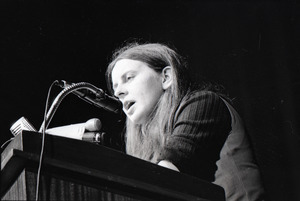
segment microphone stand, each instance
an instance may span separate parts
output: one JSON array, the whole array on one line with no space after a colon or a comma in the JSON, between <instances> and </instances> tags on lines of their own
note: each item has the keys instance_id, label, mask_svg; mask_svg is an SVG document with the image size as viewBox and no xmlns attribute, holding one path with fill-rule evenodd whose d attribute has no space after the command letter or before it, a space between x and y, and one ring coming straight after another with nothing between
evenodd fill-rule
<instances>
[{"instance_id":1,"label":"microphone stand","mask_svg":"<svg viewBox=\"0 0 300 201\"><path fill-rule=\"evenodd\" d=\"M57 96L53 102L50 108L47 113L46 117L41 126L39 130L39 132L43 132L44 128L47 129L56 111L64 98L69 94L75 91L83 89L86 89L96 94L98 100L105 100L107 97L107 95L100 89L89 83L83 82L79 82L81 83L76 83L69 86L63 89ZM109 109L102 105L98 104L96 105L99 106L105 109L109 110ZM89 101L90 103L94 103L95 104L93 101ZM115 111L113 112L117 112L119 111Z\"/></svg>"}]
</instances>

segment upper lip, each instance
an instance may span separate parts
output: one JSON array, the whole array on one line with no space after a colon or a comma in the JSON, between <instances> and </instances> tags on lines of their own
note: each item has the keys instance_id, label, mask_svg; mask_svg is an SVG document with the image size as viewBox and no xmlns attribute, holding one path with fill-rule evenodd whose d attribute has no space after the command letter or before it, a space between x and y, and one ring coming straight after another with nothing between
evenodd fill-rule
<instances>
[{"instance_id":1,"label":"upper lip","mask_svg":"<svg viewBox=\"0 0 300 201\"><path fill-rule=\"evenodd\" d=\"M134 102L135 101L125 101L123 105L123 106L125 110L129 110L129 109L132 105Z\"/></svg>"}]
</instances>

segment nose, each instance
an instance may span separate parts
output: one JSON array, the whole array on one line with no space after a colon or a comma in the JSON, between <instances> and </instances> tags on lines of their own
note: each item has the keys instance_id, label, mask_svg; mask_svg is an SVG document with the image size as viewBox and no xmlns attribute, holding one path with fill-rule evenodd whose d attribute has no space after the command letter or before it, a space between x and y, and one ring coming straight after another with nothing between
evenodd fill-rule
<instances>
[{"instance_id":1,"label":"nose","mask_svg":"<svg viewBox=\"0 0 300 201\"><path fill-rule=\"evenodd\" d=\"M114 89L114 95L121 100L125 97L128 93L125 86L123 84L119 84L117 88Z\"/></svg>"}]
</instances>

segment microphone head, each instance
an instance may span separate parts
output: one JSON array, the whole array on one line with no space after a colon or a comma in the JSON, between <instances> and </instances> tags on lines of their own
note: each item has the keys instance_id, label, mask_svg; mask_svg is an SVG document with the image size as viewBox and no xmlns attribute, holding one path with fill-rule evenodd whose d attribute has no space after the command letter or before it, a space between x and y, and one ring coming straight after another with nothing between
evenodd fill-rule
<instances>
[{"instance_id":1,"label":"microphone head","mask_svg":"<svg viewBox=\"0 0 300 201\"><path fill-rule=\"evenodd\" d=\"M85 123L85 129L88 131L98 131L102 128L102 124L100 120L97 118L93 118L91 119L86 122Z\"/></svg>"}]
</instances>

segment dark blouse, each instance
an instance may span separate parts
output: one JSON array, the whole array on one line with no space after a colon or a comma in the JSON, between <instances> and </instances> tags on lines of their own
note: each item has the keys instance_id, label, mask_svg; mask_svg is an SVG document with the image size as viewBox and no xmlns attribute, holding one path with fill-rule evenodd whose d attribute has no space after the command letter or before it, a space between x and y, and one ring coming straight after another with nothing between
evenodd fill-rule
<instances>
[{"instance_id":1,"label":"dark blouse","mask_svg":"<svg viewBox=\"0 0 300 201\"><path fill-rule=\"evenodd\" d=\"M172 132L166 141L166 144L158 160L167 160L171 162L182 172L214 183L224 188L227 201L258 201L263 200L264 195L264 191L261 180L259 169L255 162L251 147L241 119L233 107L224 99L214 92L206 91L194 91L184 97L177 109L173 118Z\"/></svg>"},{"instance_id":2,"label":"dark blouse","mask_svg":"<svg viewBox=\"0 0 300 201\"><path fill-rule=\"evenodd\" d=\"M184 97L174 115L172 127L172 133L167 140L164 148L158 160L167 160L173 163L182 173L186 173L209 181L213 181L215 172L217 168L216 161L219 160L220 151L231 129L231 116L226 106L220 97L216 93L208 91L193 91Z\"/></svg>"}]
</instances>

